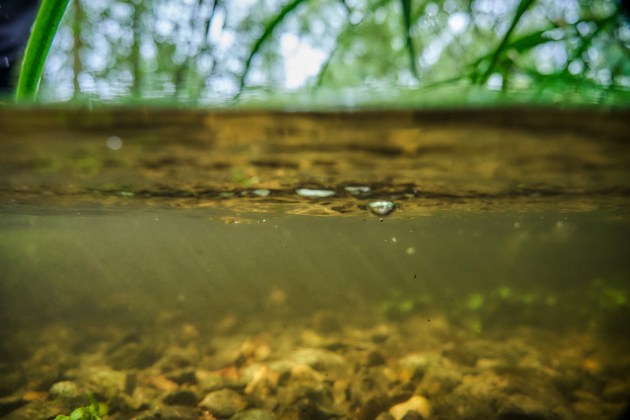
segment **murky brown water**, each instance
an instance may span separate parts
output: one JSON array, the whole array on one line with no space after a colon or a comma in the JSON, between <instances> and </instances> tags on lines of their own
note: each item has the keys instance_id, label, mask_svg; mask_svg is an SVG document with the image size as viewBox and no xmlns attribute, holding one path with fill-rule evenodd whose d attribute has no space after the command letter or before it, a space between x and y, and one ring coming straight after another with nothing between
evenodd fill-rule
<instances>
[{"instance_id":1,"label":"murky brown water","mask_svg":"<svg viewBox=\"0 0 630 420\"><path fill-rule=\"evenodd\" d=\"M628 112L563 111L523 109L493 110L312 113L175 111L130 109L74 110L3 110L0 116L0 224L0 415L9 418L50 418L90 404L88 393L108 408L107 418L234 418L238 419L389 418L473 419L618 418L630 397L630 337L625 326L630 318L629 243L630 147L627 142ZM393 211L375 215L371 203L391 203Z\"/></svg>"}]
</instances>

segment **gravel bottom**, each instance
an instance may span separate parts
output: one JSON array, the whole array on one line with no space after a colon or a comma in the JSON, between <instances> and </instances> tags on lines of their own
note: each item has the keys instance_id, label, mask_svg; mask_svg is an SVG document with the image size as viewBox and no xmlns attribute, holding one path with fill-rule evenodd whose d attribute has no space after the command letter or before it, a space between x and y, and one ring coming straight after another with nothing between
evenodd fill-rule
<instances>
[{"instance_id":1,"label":"gravel bottom","mask_svg":"<svg viewBox=\"0 0 630 420\"><path fill-rule=\"evenodd\" d=\"M102 404L102 417L109 419L352 419L616 419L624 409L630 395L630 353L628 343L611 341L585 331L563 331L561 335L545 329L524 326L492 331L476 331L453 323L441 316L424 317L414 316L398 322L348 320L335 311L320 311L306 318L244 319L231 315L210 324L179 319L166 313L149 328L117 324L70 326L66 324L50 324L38 330L20 331L4 342L0 372L0 417L8 419L51 419L90 405L90 397Z\"/></svg>"}]
</instances>

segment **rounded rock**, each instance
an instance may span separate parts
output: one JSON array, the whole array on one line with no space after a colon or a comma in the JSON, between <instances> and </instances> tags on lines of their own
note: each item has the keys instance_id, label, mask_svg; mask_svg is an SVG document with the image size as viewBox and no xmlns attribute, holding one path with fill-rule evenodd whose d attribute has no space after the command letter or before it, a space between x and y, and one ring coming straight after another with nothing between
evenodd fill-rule
<instances>
[{"instance_id":1,"label":"rounded rock","mask_svg":"<svg viewBox=\"0 0 630 420\"><path fill-rule=\"evenodd\" d=\"M198 406L208 411L213 415L219 417L230 417L243 410L247 407L247 404L243 397L236 391L229 389L224 389L212 392L211 392L205 396Z\"/></svg>"},{"instance_id":2,"label":"rounded rock","mask_svg":"<svg viewBox=\"0 0 630 420\"><path fill-rule=\"evenodd\" d=\"M421 415L425 419L430 417L431 411L431 406L429 402L424 396L414 395L406 401L395 405L389 409L389 413L397 420L401 420L406 416L408 412L415 412Z\"/></svg>"},{"instance_id":3,"label":"rounded rock","mask_svg":"<svg viewBox=\"0 0 630 420\"><path fill-rule=\"evenodd\" d=\"M233 416L230 420L275 420L276 416L271 411L263 409L259 409L249 409L241 412Z\"/></svg>"}]
</instances>

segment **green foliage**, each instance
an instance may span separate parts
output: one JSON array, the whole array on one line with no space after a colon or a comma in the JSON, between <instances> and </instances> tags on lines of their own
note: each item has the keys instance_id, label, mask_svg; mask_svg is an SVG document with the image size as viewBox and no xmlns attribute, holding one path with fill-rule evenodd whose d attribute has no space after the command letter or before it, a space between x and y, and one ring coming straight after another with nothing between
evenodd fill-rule
<instances>
[{"instance_id":1,"label":"green foliage","mask_svg":"<svg viewBox=\"0 0 630 420\"><path fill-rule=\"evenodd\" d=\"M409 63L411 72L416 79L419 79L419 76L416 61L416 54L414 45L413 40L411 34L411 0L401 0L401 4L403 19L403 35L405 39L405 43L409 57Z\"/></svg>"},{"instance_id":2,"label":"green foliage","mask_svg":"<svg viewBox=\"0 0 630 420\"><path fill-rule=\"evenodd\" d=\"M251 63L253 59L259 51L264 42L271 36L276 27L280 25L289 14L307 0L292 0L281 9L278 14L265 24L263 32L253 45L245 62L244 69L240 77L240 84L239 92L241 92L244 86L247 75L250 69Z\"/></svg>"},{"instance_id":3,"label":"green foliage","mask_svg":"<svg viewBox=\"0 0 630 420\"><path fill-rule=\"evenodd\" d=\"M60 41L52 46L56 71L48 73L42 90L43 100L62 98L82 102L123 98L159 100L171 99L186 104L248 103L260 97L269 103L279 97L294 101L285 83L288 77L306 70L286 64L291 48L304 47L320 54L297 90L302 95L300 102L314 101L331 91L334 103L344 103L342 89L379 101L402 93L416 104L441 103L436 87L455 86L462 104L482 90L500 92L508 102L617 103L630 104L630 28L621 17L616 0L575 2L561 5L551 0L521 0L514 2L487 0L388 1L384 0L271 0L249 1L248 6L219 0L197 0L183 4L177 0L115 0L105 3L76 0L61 28ZM66 1L46 0L46 4Z\"/></svg>"},{"instance_id":4,"label":"green foliage","mask_svg":"<svg viewBox=\"0 0 630 420\"><path fill-rule=\"evenodd\" d=\"M18 82L16 93L16 100L21 101L35 99L46 59L54 37L70 0L43 0L36 18L28 44L26 49Z\"/></svg>"},{"instance_id":5,"label":"green foliage","mask_svg":"<svg viewBox=\"0 0 630 420\"><path fill-rule=\"evenodd\" d=\"M488 81L489 76L494 72L497 62L506 49L510 38L516 27L525 12L531 7L535 0L521 0L518 5L514 16L508 29L492 55L488 68L483 74L480 81L484 83Z\"/></svg>"},{"instance_id":6,"label":"green foliage","mask_svg":"<svg viewBox=\"0 0 630 420\"><path fill-rule=\"evenodd\" d=\"M55 420L102 420L103 416L105 416L107 412L106 406L97 402L91 394L89 395L90 401L90 405L83 407L77 408L72 411L70 415L59 415L55 417Z\"/></svg>"}]
</instances>

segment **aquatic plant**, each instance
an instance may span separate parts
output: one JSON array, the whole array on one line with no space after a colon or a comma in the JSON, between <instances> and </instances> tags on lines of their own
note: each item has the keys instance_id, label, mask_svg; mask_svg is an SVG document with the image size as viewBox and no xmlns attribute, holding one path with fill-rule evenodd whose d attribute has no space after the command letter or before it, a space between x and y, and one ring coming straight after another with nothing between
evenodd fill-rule
<instances>
[{"instance_id":1,"label":"aquatic plant","mask_svg":"<svg viewBox=\"0 0 630 420\"><path fill-rule=\"evenodd\" d=\"M92 395L88 394L90 400L90 404L88 406L77 408L72 411L70 415L60 415L56 416L54 420L101 420L106 414L107 410L105 405L98 403Z\"/></svg>"},{"instance_id":2,"label":"aquatic plant","mask_svg":"<svg viewBox=\"0 0 630 420\"><path fill-rule=\"evenodd\" d=\"M27 45L20 72L15 97L17 101L34 100L36 96L38 88L42 75L45 62L53 40L69 2L69 0L43 0L34 23L30 38Z\"/></svg>"}]
</instances>

